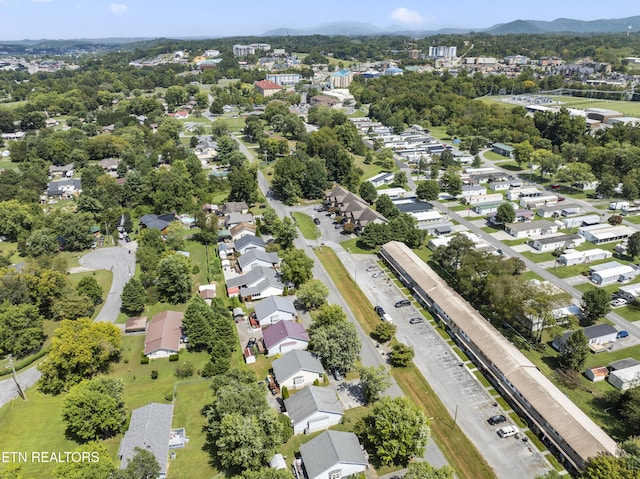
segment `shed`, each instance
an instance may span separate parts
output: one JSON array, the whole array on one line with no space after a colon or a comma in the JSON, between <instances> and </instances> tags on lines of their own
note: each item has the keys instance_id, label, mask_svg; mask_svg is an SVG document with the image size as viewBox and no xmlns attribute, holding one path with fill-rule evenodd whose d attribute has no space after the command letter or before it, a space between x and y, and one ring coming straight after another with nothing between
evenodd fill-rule
<instances>
[{"instance_id":1,"label":"shed","mask_svg":"<svg viewBox=\"0 0 640 479\"><path fill-rule=\"evenodd\" d=\"M589 380L593 382L597 382L605 380L608 374L609 374L609 370L605 366L596 367L592 368L586 370L585 375Z\"/></svg>"},{"instance_id":2,"label":"shed","mask_svg":"<svg viewBox=\"0 0 640 479\"><path fill-rule=\"evenodd\" d=\"M630 367L613 371L609 375L608 382L618 389L621 390L626 390L640 385L640 364Z\"/></svg>"},{"instance_id":3,"label":"shed","mask_svg":"<svg viewBox=\"0 0 640 479\"><path fill-rule=\"evenodd\" d=\"M235 307L233 310L233 317L236 322L237 322L244 319L244 310L240 307Z\"/></svg>"},{"instance_id":4,"label":"shed","mask_svg":"<svg viewBox=\"0 0 640 479\"><path fill-rule=\"evenodd\" d=\"M145 332L147 328L147 316L143 317L133 317L128 319L125 326L125 333Z\"/></svg>"},{"instance_id":5,"label":"shed","mask_svg":"<svg viewBox=\"0 0 640 479\"><path fill-rule=\"evenodd\" d=\"M492 151L498 154L506 157L511 158L513 157L513 153L515 149L513 146L507 145L503 143L494 143L492 146Z\"/></svg>"},{"instance_id":6,"label":"shed","mask_svg":"<svg viewBox=\"0 0 640 479\"><path fill-rule=\"evenodd\" d=\"M628 368L633 366L640 365L640 361L634 358L627 358L611 362L609 365L611 371L619 370Z\"/></svg>"},{"instance_id":7,"label":"shed","mask_svg":"<svg viewBox=\"0 0 640 479\"><path fill-rule=\"evenodd\" d=\"M285 460L283 455L278 453L274 455L270 462L270 467L273 469L287 469L286 461Z\"/></svg>"}]
</instances>

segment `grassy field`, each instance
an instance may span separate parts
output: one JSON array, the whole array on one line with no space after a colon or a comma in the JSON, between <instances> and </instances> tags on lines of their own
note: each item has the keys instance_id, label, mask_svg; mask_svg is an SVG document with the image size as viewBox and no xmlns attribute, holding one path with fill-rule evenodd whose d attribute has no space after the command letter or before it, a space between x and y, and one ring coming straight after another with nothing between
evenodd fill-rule
<instances>
[{"instance_id":1,"label":"grassy field","mask_svg":"<svg viewBox=\"0 0 640 479\"><path fill-rule=\"evenodd\" d=\"M433 439L442 451L450 465L456 470L458 477L479 479L495 477L494 473L475 447L454 423L444 405L433 391L428 383L414 365L408 368L393 368L392 373L398 384L411 399L424 410L427 415L434 418L430 425ZM345 269L339 259L331 249L323 247L315 251L318 257L328 272L337 288L341 291L350 293L343 296L365 332L369 335L379 323L379 319L367 299ZM464 450L464 454L459 453Z\"/></svg>"},{"instance_id":2,"label":"grassy field","mask_svg":"<svg viewBox=\"0 0 640 479\"><path fill-rule=\"evenodd\" d=\"M319 231L314 222L312 218L308 215L304 213L300 212L295 212L291 214L294 217L295 221L303 236L305 238L309 240L313 240L317 239L319 235Z\"/></svg>"},{"instance_id":3,"label":"grassy field","mask_svg":"<svg viewBox=\"0 0 640 479\"><path fill-rule=\"evenodd\" d=\"M491 161L499 161L507 159L503 156L492 151L486 151L483 155L485 158Z\"/></svg>"},{"instance_id":4,"label":"grassy field","mask_svg":"<svg viewBox=\"0 0 640 479\"><path fill-rule=\"evenodd\" d=\"M610 100L602 100L579 97L563 96L548 96L558 103L549 106L563 106L569 108L583 109L594 108L603 108L617 111L627 116L632 116L636 117L640 116L640 104L637 102L633 102ZM516 105L501 101L501 97L483 97L481 101L498 104L507 107L512 107Z\"/></svg>"},{"instance_id":5,"label":"grassy field","mask_svg":"<svg viewBox=\"0 0 640 479\"><path fill-rule=\"evenodd\" d=\"M344 241L341 241L340 244L345 250L350 252L354 254L375 254L377 251L377 249L371 249L361 242L359 238L355 237Z\"/></svg>"}]
</instances>

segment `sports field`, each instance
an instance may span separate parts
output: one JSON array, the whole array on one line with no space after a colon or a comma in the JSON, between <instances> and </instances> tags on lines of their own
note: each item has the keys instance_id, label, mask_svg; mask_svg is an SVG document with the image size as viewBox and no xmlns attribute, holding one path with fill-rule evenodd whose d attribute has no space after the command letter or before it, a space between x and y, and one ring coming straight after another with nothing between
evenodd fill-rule
<instances>
[{"instance_id":1,"label":"sports field","mask_svg":"<svg viewBox=\"0 0 640 479\"><path fill-rule=\"evenodd\" d=\"M640 102L621 101L609 100L603 100L580 97L562 96L551 96L543 95L552 99L554 103L543 104L544 106L553 107L564 107L584 110L590 108L598 108L614 110L619 112L626 116L640 117ZM523 103L508 101L513 97L509 96L493 96L491 97L482 97L481 101L497 103L507 106L514 105L526 105Z\"/></svg>"}]
</instances>

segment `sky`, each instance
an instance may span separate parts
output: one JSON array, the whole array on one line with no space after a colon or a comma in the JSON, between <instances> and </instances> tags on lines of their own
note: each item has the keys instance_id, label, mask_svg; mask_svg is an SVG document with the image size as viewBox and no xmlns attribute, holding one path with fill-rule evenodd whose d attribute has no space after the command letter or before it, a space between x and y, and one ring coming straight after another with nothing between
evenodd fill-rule
<instances>
[{"instance_id":1,"label":"sky","mask_svg":"<svg viewBox=\"0 0 640 479\"><path fill-rule=\"evenodd\" d=\"M540 20L551 20L562 17L583 20L593 20L605 18L622 18L640 14L640 2L636 0L617 0L613 2L598 0L540 0L520 2L512 0L403 1L396 3L392 0L324 0L312 2L301 0L260 1L256 0L187 0L0 0L0 40L104 38L123 37L168 37L172 38L258 35L276 28L304 29L327 23L343 21L363 22L382 28L394 26L394 30L437 30L443 28L482 28L519 19Z\"/></svg>"}]
</instances>

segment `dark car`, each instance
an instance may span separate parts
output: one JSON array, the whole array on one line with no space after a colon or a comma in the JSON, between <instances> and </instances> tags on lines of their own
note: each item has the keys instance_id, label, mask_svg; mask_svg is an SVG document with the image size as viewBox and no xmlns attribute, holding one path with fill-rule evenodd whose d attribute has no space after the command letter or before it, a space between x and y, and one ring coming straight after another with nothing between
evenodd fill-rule
<instances>
[{"instance_id":1,"label":"dark car","mask_svg":"<svg viewBox=\"0 0 640 479\"><path fill-rule=\"evenodd\" d=\"M343 376L340 370L336 369L335 368L332 372L332 374L335 380L337 381L341 381L343 378Z\"/></svg>"},{"instance_id":2,"label":"dark car","mask_svg":"<svg viewBox=\"0 0 640 479\"><path fill-rule=\"evenodd\" d=\"M411 304L410 300L406 299L403 299L397 302L393 305L397 308L404 307L412 305Z\"/></svg>"},{"instance_id":3,"label":"dark car","mask_svg":"<svg viewBox=\"0 0 640 479\"><path fill-rule=\"evenodd\" d=\"M320 225L320 219L316 217L317 218L313 218L315 219L313 220L316 225Z\"/></svg>"},{"instance_id":4,"label":"dark car","mask_svg":"<svg viewBox=\"0 0 640 479\"><path fill-rule=\"evenodd\" d=\"M417 317L413 317L415 318L411 318L409 321L410 324L419 324L424 322L423 318Z\"/></svg>"},{"instance_id":5,"label":"dark car","mask_svg":"<svg viewBox=\"0 0 640 479\"><path fill-rule=\"evenodd\" d=\"M380 306L375 306L374 309L374 310L381 318L385 313L384 309Z\"/></svg>"},{"instance_id":6,"label":"dark car","mask_svg":"<svg viewBox=\"0 0 640 479\"><path fill-rule=\"evenodd\" d=\"M488 419L488 423L491 425L494 425L502 423L506 421L506 419L504 415L497 415L493 416Z\"/></svg>"}]
</instances>

